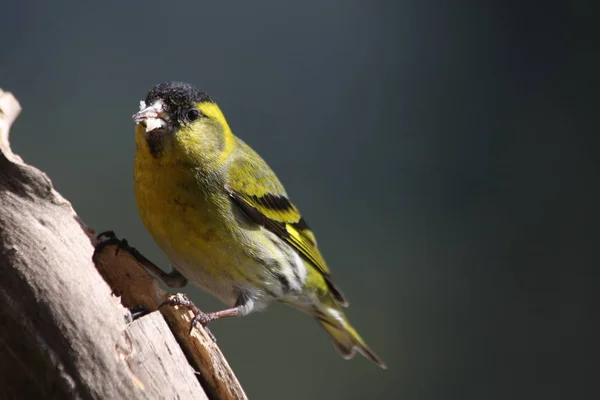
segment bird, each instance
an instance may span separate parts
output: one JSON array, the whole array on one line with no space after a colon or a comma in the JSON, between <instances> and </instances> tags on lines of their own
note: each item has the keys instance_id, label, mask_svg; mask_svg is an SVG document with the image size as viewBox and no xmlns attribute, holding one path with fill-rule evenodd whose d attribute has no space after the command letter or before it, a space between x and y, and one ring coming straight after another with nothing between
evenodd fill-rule
<instances>
[{"instance_id":1,"label":"bird","mask_svg":"<svg viewBox=\"0 0 600 400\"><path fill-rule=\"evenodd\" d=\"M171 263L172 272L159 274L169 287L182 287L190 281L223 302L229 308L204 314L200 320L204 324L223 317L242 316L265 309L270 302L285 303L315 318L329 335L335 347L344 358L350 359L358 352L381 368L387 368L384 362L366 343L352 326L341 308L348 307L348 301L336 283L318 247L315 236L273 171L255 151L233 133L221 109L212 98L187 82L165 82L152 87L133 118L135 122L134 188L138 211L145 226Z\"/></svg>"}]
</instances>

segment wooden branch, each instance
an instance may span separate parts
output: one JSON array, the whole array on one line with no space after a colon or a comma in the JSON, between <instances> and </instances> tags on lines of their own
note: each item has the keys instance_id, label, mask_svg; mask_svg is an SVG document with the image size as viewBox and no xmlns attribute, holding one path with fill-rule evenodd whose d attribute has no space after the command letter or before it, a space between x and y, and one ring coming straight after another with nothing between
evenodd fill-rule
<instances>
[{"instance_id":1,"label":"wooden branch","mask_svg":"<svg viewBox=\"0 0 600 400\"><path fill-rule=\"evenodd\" d=\"M190 332L193 313L184 307L166 305L159 308L193 367L197 370L203 387L212 399L232 400L237 399L247 399L246 395L222 353L208 332L199 325ZM154 311L170 297L162 288L155 277L142 267L137 259L123 243L115 237L109 235L107 239L99 244L94 255L94 260L101 274L113 289L114 293L120 296L123 305L130 308L141 306L149 311Z\"/></svg>"},{"instance_id":2,"label":"wooden branch","mask_svg":"<svg viewBox=\"0 0 600 400\"><path fill-rule=\"evenodd\" d=\"M128 307L141 306L152 312L168 297L156 280L142 268L125 248L117 253L118 242L102 243L94 255L97 242L95 233L81 221L67 200L54 190L48 177L36 168L26 164L10 150L8 134L11 125L19 114L20 107L13 95L0 91L0 393L2 398L90 398L141 399L164 398L211 399L246 399L245 394L220 351L203 329L196 329L188 335L190 318L188 310L168 306L160 307L169 322L168 326L160 313L153 312L132 322Z\"/></svg>"}]
</instances>

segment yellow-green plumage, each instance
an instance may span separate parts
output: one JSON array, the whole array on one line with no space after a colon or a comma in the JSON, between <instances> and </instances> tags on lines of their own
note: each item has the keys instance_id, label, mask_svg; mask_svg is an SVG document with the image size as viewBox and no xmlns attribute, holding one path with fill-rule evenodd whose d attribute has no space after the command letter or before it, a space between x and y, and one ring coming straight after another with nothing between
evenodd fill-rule
<instances>
[{"instance_id":1,"label":"yellow-green plumage","mask_svg":"<svg viewBox=\"0 0 600 400\"><path fill-rule=\"evenodd\" d=\"M343 295L333 282L327 266L317 247L316 240L295 206L290 202L283 186L262 158L232 133L219 107L207 96L188 84L174 82L158 85L149 92L143 108L136 116L136 150L134 173L136 197L141 218L156 241L182 275L218 298L241 315L263 308L271 301L285 302L316 318L330 335L343 357L350 358L356 350L384 368L382 361L374 354L351 326L341 310L347 303Z\"/></svg>"}]
</instances>

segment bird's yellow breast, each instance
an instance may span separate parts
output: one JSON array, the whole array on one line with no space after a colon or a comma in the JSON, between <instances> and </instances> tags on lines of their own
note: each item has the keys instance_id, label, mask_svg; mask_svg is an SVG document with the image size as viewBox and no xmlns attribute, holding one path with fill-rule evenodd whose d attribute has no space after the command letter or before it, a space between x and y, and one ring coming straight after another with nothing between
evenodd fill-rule
<instances>
[{"instance_id":1,"label":"bird's yellow breast","mask_svg":"<svg viewBox=\"0 0 600 400\"><path fill-rule=\"evenodd\" d=\"M231 234L227 230L224 221L227 204L223 204L221 198L211 194L197 169L181 158L179 152L171 148L159 155L154 155L150 152L143 127L138 127L136 134L137 148L134 169L134 182L137 205L142 220L157 243L179 270L189 279L196 282L207 277L229 279L232 273L231 266L239 263L239 254L233 250Z\"/></svg>"}]
</instances>

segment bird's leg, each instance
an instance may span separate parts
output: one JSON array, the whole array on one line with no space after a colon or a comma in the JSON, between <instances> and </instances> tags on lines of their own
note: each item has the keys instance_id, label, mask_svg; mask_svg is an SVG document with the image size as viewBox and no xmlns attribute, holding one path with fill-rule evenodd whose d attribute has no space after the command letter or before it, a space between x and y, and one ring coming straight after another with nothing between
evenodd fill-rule
<instances>
[{"instance_id":1,"label":"bird's leg","mask_svg":"<svg viewBox=\"0 0 600 400\"><path fill-rule=\"evenodd\" d=\"M97 236L100 242L100 243L96 248L96 253L103 247L109 244L117 244L117 248L116 253L118 254L120 250L125 250L131 254L139 264L163 281L168 286L172 288L180 288L186 285L189 281L178 271L173 266L171 272L167 273L153 263L144 256L136 249L128 244L127 239L118 239L113 231L106 231Z\"/></svg>"},{"instance_id":2,"label":"bird's leg","mask_svg":"<svg viewBox=\"0 0 600 400\"><path fill-rule=\"evenodd\" d=\"M233 316L237 314L237 308L231 308L226 310L208 313L202 311L184 294L180 292L179 296L172 296L158 307L159 308L165 305L178 306L186 307L195 315L190 324L190 329L189 334L191 335L196 324L200 323L206 332L215 343L217 339L206 325L210 322L223 317Z\"/></svg>"},{"instance_id":3,"label":"bird's leg","mask_svg":"<svg viewBox=\"0 0 600 400\"><path fill-rule=\"evenodd\" d=\"M235 307L214 312L204 313L184 294L180 294L179 296L173 296L160 305L159 308L165 305L182 306L191 310L194 315L191 324L189 333L191 333L194 327L199 323L207 332L216 343L216 339L212 333L207 327L208 323L222 318L236 316L237 316L243 313L241 311L245 304L240 304L239 299Z\"/></svg>"},{"instance_id":4,"label":"bird's leg","mask_svg":"<svg viewBox=\"0 0 600 400\"><path fill-rule=\"evenodd\" d=\"M243 293L239 295L234 307L214 312L206 313L201 313L196 314L192 322L192 329L199 321L206 330L206 325L210 322L214 321L221 318L245 315L253 308L253 301L245 294Z\"/></svg>"},{"instance_id":5,"label":"bird's leg","mask_svg":"<svg viewBox=\"0 0 600 400\"><path fill-rule=\"evenodd\" d=\"M235 307L219 311L207 313L201 318L195 317L194 320L198 319L195 323L200 322L204 326L210 322L217 320L222 318L235 316L239 315L240 311L240 306Z\"/></svg>"}]
</instances>

